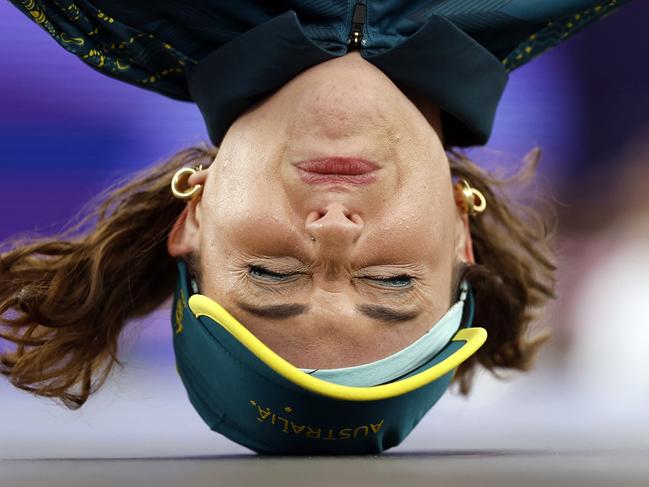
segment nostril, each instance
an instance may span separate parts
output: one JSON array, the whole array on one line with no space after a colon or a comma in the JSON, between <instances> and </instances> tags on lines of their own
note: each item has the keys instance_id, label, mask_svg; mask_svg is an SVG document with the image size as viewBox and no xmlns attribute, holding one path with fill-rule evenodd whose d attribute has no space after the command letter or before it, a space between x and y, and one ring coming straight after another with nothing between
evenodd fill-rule
<instances>
[{"instance_id":1,"label":"nostril","mask_svg":"<svg viewBox=\"0 0 649 487\"><path fill-rule=\"evenodd\" d=\"M312 223L320 219L324 216L324 213L320 211L313 211L308 215L307 220L307 224Z\"/></svg>"},{"instance_id":2,"label":"nostril","mask_svg":"<svg viewBox=\"0 0 649 487\"><path fill-rule=\"evenodd\" d=\"M356 224L361 224L362 222L362 220L358 214L350 214L350 216L348 216L349 220Z\"/></svg>"}]
</instances>

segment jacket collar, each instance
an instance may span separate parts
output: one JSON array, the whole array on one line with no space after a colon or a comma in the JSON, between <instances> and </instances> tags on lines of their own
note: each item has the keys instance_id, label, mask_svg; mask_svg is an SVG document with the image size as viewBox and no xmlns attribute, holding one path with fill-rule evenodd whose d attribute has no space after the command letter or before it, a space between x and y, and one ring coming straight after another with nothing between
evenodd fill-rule
<instances>
[{"instance_id":1,"label":"jacket collar","mask_svg":"<svg viewBox=\"0 0 649 487\"><path fill-rule=\"evenodd\" d=\"M501 62L483 46L443 17L433 15L423 26L401 44L375 55L367 56L361 49L361 55L380 69L403 89L416 89L441 107L443 114L442 121L445 145L464 146L486 143L490 135L497 106L508 79L507 71ZM309 67L337 57L340 53L323 49L306 36L295 12L291 10L251 29L212 52L195 65L188 74L188 86L192 97L204 117L212 143L219 145L229 127L241 112Z\"/></svg>"}]
</instances>

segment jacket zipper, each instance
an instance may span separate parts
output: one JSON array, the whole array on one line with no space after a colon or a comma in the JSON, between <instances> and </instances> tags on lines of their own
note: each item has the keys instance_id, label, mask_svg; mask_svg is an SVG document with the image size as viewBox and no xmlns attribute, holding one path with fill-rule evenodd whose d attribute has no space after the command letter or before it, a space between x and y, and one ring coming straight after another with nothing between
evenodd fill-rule
<instances>
[{"instance_id":1,"label":"jacket zipper","mask_svg":"<svg viewBox=\"0 0 649 487\"><path fill-rule=\"evenodd\" d=\"M363 39L363 29L366 18L367 6L362 2L357 2L354 7L352 19L352 26L347 42L349 48L348 51L359 48L366 43Z\"/></svg>"}]
</instances>

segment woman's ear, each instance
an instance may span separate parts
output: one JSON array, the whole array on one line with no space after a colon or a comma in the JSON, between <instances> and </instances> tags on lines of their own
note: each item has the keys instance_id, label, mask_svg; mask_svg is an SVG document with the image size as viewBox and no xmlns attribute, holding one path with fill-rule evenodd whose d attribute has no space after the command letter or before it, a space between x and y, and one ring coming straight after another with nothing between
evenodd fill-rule
<instances>
[{"instance_id":1,"label":"woman's ear","mask_svg":"<svg viewBox=\"0 0 649 487\"><path fill-rule=\"evenodd\" d=\"M472 241L470 230L469 217L468 213L464 211L464 207L462 203L463 194L459 186L455 184L454 189L454 196L456 204L457 214L456 237L456 257L460 262L469 263L475 263Z\"/></svg>"},{"instance_id":2,"label":"woman's ear","mask_svg":"<svg viewBox=\"0 0 649 487\"><path fill-rule=\"evenodd\" d=\"M202 184L203 188L194 198L188 201L185 207L174 223L172 228L169 233L167 241L167 246L168 252L171 256L176 257L193 253L199 249L200 231L200 202L202 198L207 173L207 169L191 175L188 179L189 185Z\"/></svg>"},{"instance_id":3,"label":"woman's ear","mask_svg":"<svg viewBox=\"0 0 649 487\"><path fill-rule=\"evenodd\" d=\"M470 263L475 263L472 241L469 222L469 217L467 213L459 215L458 233L456 239L457 244L456 247L456 256L461 262Z\"/></svg>"}]
</instances>

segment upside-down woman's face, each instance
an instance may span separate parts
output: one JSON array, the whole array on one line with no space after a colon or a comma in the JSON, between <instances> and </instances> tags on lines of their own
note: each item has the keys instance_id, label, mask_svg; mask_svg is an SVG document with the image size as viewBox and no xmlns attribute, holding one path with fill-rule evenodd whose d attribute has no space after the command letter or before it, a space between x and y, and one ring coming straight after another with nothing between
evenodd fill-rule
<instances>
[{"instance_id":1,"label":"upside-down woman's face","mask_svg":"<svg viewBox=\"0 0 649 487\"><path fill-rule=\"evenodd\" d=\"M204 182L202 194L189 203L170 234L168 248L172 256L195 254L200 266L200 292L221 304L263 342L294 365L307 368L332 368L352 366L377 360L402 349L423 335L448 309L454 296L452 289L458 262L472 260L471 244L466 221L455 205L449 166L440 138L439 110L431 106L418 108L378 69L354 53L318 65L300 74L272 95L240 116L230 127L210 168L191 177L190 183ZM365 184L319 179L295 167L301 161L343 157L363 159L374 163L379 168L365 176Z\"/></svg>"}]
</instances>

